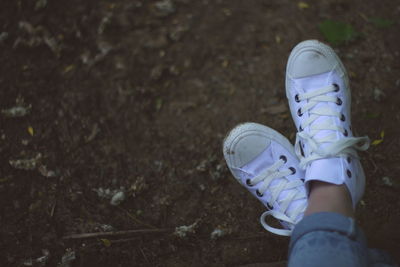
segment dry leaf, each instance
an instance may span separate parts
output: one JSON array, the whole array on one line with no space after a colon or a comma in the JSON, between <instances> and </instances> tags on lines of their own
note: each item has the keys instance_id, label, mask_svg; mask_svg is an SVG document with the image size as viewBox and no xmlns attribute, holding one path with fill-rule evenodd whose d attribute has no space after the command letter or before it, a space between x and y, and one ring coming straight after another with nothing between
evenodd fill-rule
<instances>
[{"instance_id":1,"label":"dry leaf","mask_svg":"<svg viewBox=\"0 0 400 267\"><path fill-rule=\"evenodd\" d=\"M67 73L71 71L75 68L75 65L71 64L73 65L69 65L64 68L64 73Z\"/></svg>"},{"instance_id":2,"label":"dry leaf","mask_svg":"<svg viewBox=\"0 0 400 267\"><path fill-rule=\"evenodd\" d=\"M378 145L384 141L381 139L376 139L378 140L374 140L371 144L375 146Z\"/></svg>"},{"instance_id":3,"label":"dry leaf","mask_svg":"<svg viewBox=\"0 0 400 267\"><path fill-rule=\"evenodd\" d=\"M100 239L104 245L106 247L110 247L111 245L111 241L108 239Z\"/></svg>"},{"instance_id":4,"label":"dry leaf","mask_svg":"<svg viewBox=\"0 0 400 267\"><path fill-rule=\"evenodd\" d=\"M34 135L34 132L33 127L29 126L27 129L28 133L32 136Z\"/></svg>"},{"instance_id":5,"label":"dry leaf","mask_svg":"<svg viewBox=\"0 0 400 267\"><path fill-rule=\"evenodd\" d=\"M267 113L273 115L274 115L286 112L287 110L287 105L286 107L285 103L279 103L277 104L268 106L267 108L261 110L261 113Z\"/></svg>"},{"instance_id":6,"label":"dry leaf","mask_svg":"<svg viewBox=\"0 0 400 267\"><path fill-rule=\"evenodd\" d=\"M276 43L279 44L281 43L281 37L278 35L276 35L275 38Z\"/></svg>"},{"instance_id":7,"label":"dry leaf","mask_svg":"<svg viewBox=\"0 0 400 267\"><path fill-rule=\"evenodd\" d=\"M309 8L309 4L308 4L304 2L298 2L298 8L302 10L308 8Z\"/></svg>"},{"instance_id":8,"label":"dry leaf","mask_svg":"<svg viewBox=\"0 0 400 267\"><path fill-rule=\"evenodd\" d=\"M372 141L371 145L375 145L374 146L381 144L383 142L385 134L384 130L383 129L380 133L380 139L375 139L377 140Z\"/></svg>"}]
</instances>

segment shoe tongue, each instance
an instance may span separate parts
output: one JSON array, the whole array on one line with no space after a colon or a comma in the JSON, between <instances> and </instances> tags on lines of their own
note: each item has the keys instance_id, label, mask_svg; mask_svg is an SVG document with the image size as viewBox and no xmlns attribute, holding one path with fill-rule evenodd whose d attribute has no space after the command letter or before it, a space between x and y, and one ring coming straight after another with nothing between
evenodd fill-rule
<instances>
[{"instance_id":1,"label":"shoe tongue","mask_svg":"<svg viewBox=\"0 0 400 267\"><path fill-rule=\"evenodd\" d=\"M273 156L272 149L272 145L271 145L266 149L262 152L262 153L249 163L240 168L247 173L250 173L256 176L262 172L264 170L268 168L275 163Z\"/></svg>"},{"instance_id":2,"label":"shoe tongue","mask_svg":"<svg viewBox=\"0 0 400 267\"><path fill-rule=\"evenodd\" d=\"M330 72L326 73L325 73L317 75L296 79L296 84L306 93L311 92L326 86L331 82L331 79L332 73Z\"/></svg>"},{"instance_id":3,"label":"shoe tongue","mask_svg":"<svg viewBox=\"0 0 400 267\"><path fill-rule=\"evenodd\" d=\"M299 86L299 87L303 89L305 93L312 92L333 84L333 72L325 73L313 76L297 79L296 82ZM320 116L309 126L316 125L323 123L335 124L334 117L328 116ZM333 110L336 108L336 104L329 102L321 102L316 105L313 109L325 108L329 108ZM335 133L335 131L329 130L321 130L316 133L314 137L318 140L323 138L330 134ZM324 143L321 147L323 148L329 145L329 143Z\"/></svg>"},{"instance_id":4,"label":"shoe tongue","mask_svg":"<svg viewBox=\"0 0 400 267\"><path fill-rule=\"evenodd\" d=\"M253 174L253 178L254 177L258 175L271 166L278 160L273 157L274 153L274 149L275 143L271 142L270 146L266 149L258 156L252 161L241 168L244 172L251 174ZM276 186L280 179L284 179L282 178L278 179L275 179L271 182L270 186Z\"/></svg>"}]
</instances>

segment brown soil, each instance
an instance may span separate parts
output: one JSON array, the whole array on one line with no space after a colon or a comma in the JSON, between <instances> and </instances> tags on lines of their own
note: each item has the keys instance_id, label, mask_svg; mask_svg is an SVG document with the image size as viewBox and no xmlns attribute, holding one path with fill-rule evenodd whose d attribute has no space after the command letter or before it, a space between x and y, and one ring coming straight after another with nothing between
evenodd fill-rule
<instances>
[{"instance_id":1,"label":"brown soil","mask_svg":"<svg viewBox=\"0 0 400 267\"><path fill-rule=\"evenodd\" d=\"M317 25L328 18L352 24L361 35L357 40L335 47L351 75L353 100L353 120L356 133L378 139L381 131L385 131L384 141L361 154L367 177L367 191L358 211L358 220L368 236L370 246L388 250L399 263L400 215L400 138L400 75L399 24L400 2L391 0L371 1L319 0L307 1L309 8L299 9L297 1L281 0L173 0L173 8L157 6L156 1L121 0L47 1L35 1L3 1L0 10L0 35L0 55L0 102L2 111L17 105L25 106L29 113L19 117L0 116L0 266L23 266L24 261L43 256L43 250L48 250L50 256L45 266L57 266L67 249L75 252L76 259L71 266L226 266L286 261L288 240L264 231L258 221L264 207L231 178L223 160L221 144L226 133L239 122L250 121L262 123L278 130L293 140L295 130L288 112L284 91L284 70L289 52L296 43L305 39L323 39ZM196 232L183 239L168 233L159 233L85 240L62 240L65 235L115 230L150 229L173 229L178 226L190 225L197 221ZM100 188L115 190L125 187L127 199L118 206L112 206L109 199L100 198L94 190ZM371 17L381 17L395 21L395 25L379 29L367 20ZM217 227L228 234L215 240L209 236ZM15 161L32 158L31 162Z\"/></svg>"}]
</instances>

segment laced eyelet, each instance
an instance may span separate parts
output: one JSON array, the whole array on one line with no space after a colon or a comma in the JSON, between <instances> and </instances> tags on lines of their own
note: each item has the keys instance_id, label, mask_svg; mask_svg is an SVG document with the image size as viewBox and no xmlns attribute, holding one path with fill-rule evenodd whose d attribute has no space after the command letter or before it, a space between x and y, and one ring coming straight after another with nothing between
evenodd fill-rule
<instances>
[{"instance_id":1,"label":"laced eyelet","mask_svg":"<svg viewBox=\"0 0 400 267\"><path fill-rule=\"evenodd\" d=\"M291 167L288 169L292 171L292 172L291 176L292 175L296 173L296 169L293 167Z\"/></svg>"},{"instance_id":2,"label":"laced eyelet","mask_svg":"<svg viewBox=\"0 0 400 267\"><path fill-rule=\"evenodd\" d=\"M351 157L347 157L347 161L350 165L351 161Z\"/></svg>"},{"instance_id":3,"label":"laced eyelet","mask_svg":"<svg viewBox=\"0 0 400 267\"><path fill-rule=\"evenodd\" d=\"M347 169L347 171L346 172L348 177L351 178L352 176L352 175L351 171Z\"/></svg>"},{"instance_id":4,"label":"laced eyelet","mask_svg":"<svg viewBox=\"0 0 400 267\"><path fill-rule=\"evenodd\" d=\"M300 118L303 114L301 112L301 108L299 108L297 112L297 114Z\"/></svg>"},{"instance_id":5,"label":"laced eyelet","mask_svg":"<svg viewBox=\"0 0 400 267\"><path fill-rule=\"evenodd\" d=\"M267 203L267 208L270 210L274 209L273 208L273 206L269 203L267 201L266 205Z\"/></svg>"},{"instance_id":6,"label":"laced eyelet","mask_svg":"<svg viewBox=\"0 0 400 267\"><path fill-rule=\"evenodd\" d=\"M283 155L281 155L279 159L283 160L285 164L287 161L287 157Z\"/></svg>"},{"instance_id":7,"label":"laced eyelet","mask_svg":"<svg viewBox=\"0 0 400 267\"><path fill-rule=\"evenodd\" d=\"M298 104L300 101L299 96L300 95L296 94L294 100L295 98L295 100Z\"/></svg>"},{"instance_id":8,"label":"laced eyelet","mask_svg":"<svg viewBox=\"0 0 400 267\"><path fill-rule=\"evenodd\" d=\"M254 186L253 185L252 183L251 185L251 179L246 179L246 185L250 187Z\"/></svg>"},{"instance_id":9,"label":"laced eyelet","mask_svg":"<svg viewBox=\"0 0 400 267\"><path fill-rule=\"evenodd\" d=\"M305 157L304 148L302 144L300 142L300 150L301 156Z\"/></svg>"},{"instance_id":10,"label":"laced eyelet","mask_svg":"<svg viewBox=\"0 0 400 267\"><path fill-rule=\"evenodd\" d=\"M345 118L344 114L341 114L340 120L343 121L345 121L346 118Z\"/></svg>"},{"instance_id":11,"label":"laced eyelet","mask_svg":"<svg viewBox=\"0 0 400 267\"><path fill-rule=\"evenodd\" d=\"M299 129L300 132L304 130L303 129L301 125L300 124Z\"/></svg>"},{"instance_id":12,"label":"laced eyelet","mask_svg":"<svg viewBox=\"0 0 400 267\"><path fill-rule=\"evenodd\" d=\"M342 106L342 101L339 97L338 99L337 97L336 104L340 106L341 104Z\"/></svg>"},{"instance_id":13,"label":"laced eyelet","mask_svg":"<svg viewBox=\"0 0 400 267\"><path fill-rule=\"evenodd\" d=\"M305 179L303 178L299 179L303 182L305 182Z\"/></svg>"},{"instance_id":14,"label":"laced eyelet","mask_svg":"<svg viewBox=\"0 0 400 267\"><path fill-rule=\"evenodd\" d=\"M344 136L348 136L348 132L345 128L345 130L343 134Z\"/></svg>"},{"instance_id":15,"label":"laced eyelet","mask_svg":"<svg viewBox=\"0 0 400 267\"><path fill-rule=\"evenodd\" d=\"M335 83L333 85L335 88L334 92L338 92L340 89L339 85Z\"/></svg>"},{"instance_id":16,"label":"laced eyelet","mask_svg":"<svg viewBox=\"0 0 400 267\"><path fill-rule=\"evenodd\" d=\"M263 194L260 193L258 189L256 191L256 195L259 197L263 197Z\"/></svg>"}]
</instances>

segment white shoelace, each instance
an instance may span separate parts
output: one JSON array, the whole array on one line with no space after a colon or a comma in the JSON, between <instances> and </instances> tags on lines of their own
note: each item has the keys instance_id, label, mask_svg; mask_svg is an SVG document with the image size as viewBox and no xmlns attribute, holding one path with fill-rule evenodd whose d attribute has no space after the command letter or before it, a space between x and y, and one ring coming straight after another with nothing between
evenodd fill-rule
<instances>
[{"instance_id":1,"label":"white shoelace","mask_svg":"<svg viewBox=\"0 0 400 267\"><path fill-rule=\"evenodd\" d=\"M267 224L265 220L267 216L272 216L281 221L287 222L289 224L295 225L295 221L298 216L306 210L306 200L304 205L299 205L298 207L288 210L289 205L294 201L302 199L306 199L306 193L295 188L304 186L303 182L299 179L294 181L288 181L285 177L292 174L292 170L288 169L279 171L279 168L286 162L282 159L280 159L264 171L250 180L251 186L262 182L261 186L258 190L259 194L264 194L267 190L272 195L269 199L269 203L273 203L278 202L280 209L278 210L274 210L272 209L263 213L260 218L260 222L266 230L279 235L288 236L291 234L291 230L274 228ZM278 200L281 192L288 189L287 195L284 199ZM270 186L271 182L276 179L280 180L275 186Z\"/></svg>"},{"instance_id":2,"label":"white shoelace","mask_svg":"<svg viewBox=\"0 0 400 267\"><path fill-rule=\"evenodd\" d=\"M298 112L302 114L308 112L309 116L300 126L302 130L309 127L309 133L302 131L298 132L296 136L295 148L296 154L300 160L300 167L304 169L306 165L310 162L318 159L350 155L357 158L356 150L365 151L369 146L369 137L344 137L339 140L336 139L336 135L334 132L322 138L315 138L315 136L319 131L324 130L338 131L344 134L347 134L347 130L337 125L334 125L328 122L315 124L312 123L321 116L331 116L341 119L342 115L331 108L327 107L321 107L315 108L316 105L323 102L341 103L341 100L334 96L326 96L327 93L337 91L338 87L337 85L330 85L311 92L297 95L297 101L301 101L308 100L308 103L301 108ZM300 141L308 145L310 151L309 156L305 157L302 153L302 149ZM320 143L331 143L323 148Z\"/></svg>"}]
</instances>

